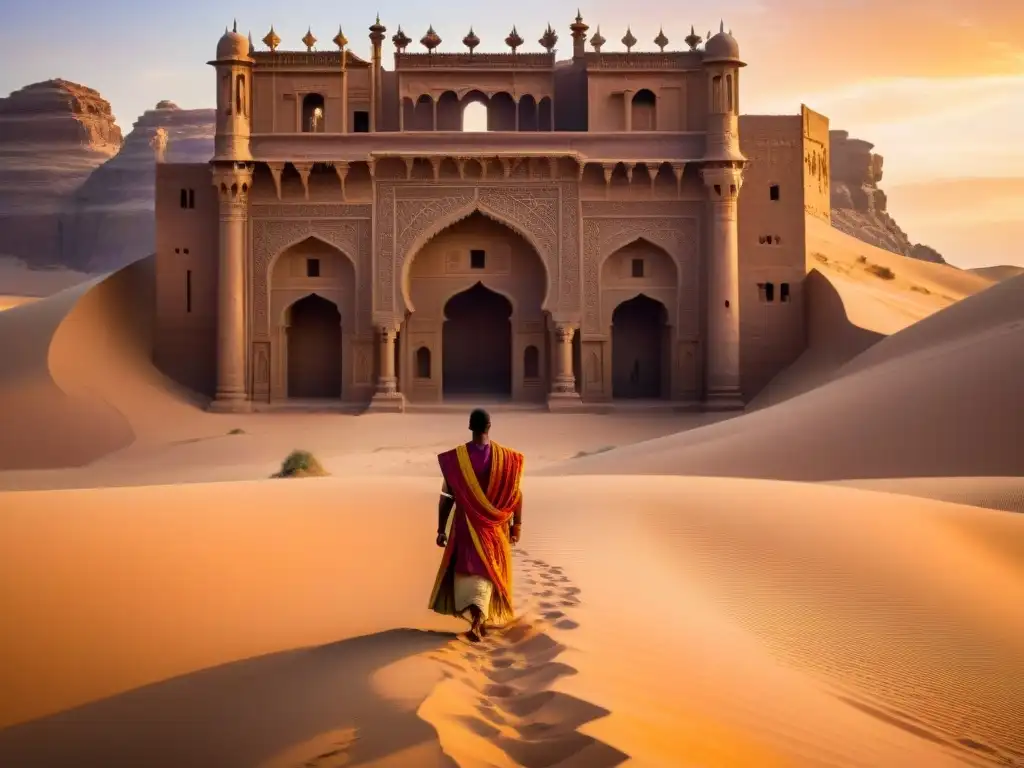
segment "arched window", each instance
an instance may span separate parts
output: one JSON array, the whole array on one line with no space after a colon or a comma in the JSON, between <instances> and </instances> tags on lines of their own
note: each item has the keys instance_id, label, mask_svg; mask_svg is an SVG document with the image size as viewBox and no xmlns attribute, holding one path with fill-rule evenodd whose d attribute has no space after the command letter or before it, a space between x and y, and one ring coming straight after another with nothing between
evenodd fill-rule
<instances>
[{"instance_id":1,"label":"arched window","mask_svg":"<svg viewBox=\"0 0 1024 768\"><path fill-rule=\"evenodd\" d=\"M726 76L726 88L727 110L728 114L733 114L735 110L734 99L733 78L731 74Z\"/></svg>"},{"instance_id":2,"label":"arched window","mask_svg":"<svg viewBox=\"0 0 1024 768\"><path fill-rule=\"evenodd\" d=\"M235 107L235 113L240 116L248 116L247 112L245 94L245 76L239 73L236 78Z\"/></svg>"},{"instance_id":3,"label":"arched window","mask_svg":"<svg viewBox=\"0 0 1024 768\"><path fill-rule=\"evenodd\" d=\"M540 370L539 351L536 346L530 345L524 351L524 379L536 379L540 378Z\"/></svg>"},{"instance_id":4,"label":"arched window","mask_svg":"<svg viewBox=\"0 0 1024 768\"><path fill-rule=\"evenodd\" d=\"M311 93L304 96L302 107L302 132L324 132L325 114L325 101L323 95L316 93Z\"/></svg>"},{"instance_id":5,"label":"arched window","mask_svg":"<svg viewBox=\"0 0 1024 768\"><path fill-rule=\"evenodd\" d=\"M712 79L712 101L711 108L713 113L719 113L723 111L724 107L724 101L722 91L722 77L719 75L715 75Z\"/></svg>"},{"instance_id":6,"label":"arched window","mask_svg":"<svg viewBox=\"0 0 1024 768\"><path fill-rule=\"evenodd\" d=\"M416 369L416 378L421 379L431 379L431 355L430 350L426 347L419 347L416 351L415 355Z\"/></svg>"},{"instance_id":7,"label":"arched window","mask_svg":"<svg viewBox=\"0 0 1024 768\"><path fill-rule=\"evenodd\" d=\"M461 129L465 132L486 132L488 129L488 112L487 105L479 101L472 101L466 103L462 110L462 124Z\"/></svg>"},{"instance_id":8,"label":"arched window","mask_svg":"<svg viewBox=\"0 0 1024 768\"><path fill-rule=\"evenodd\" d=\"M656 130L656 96L650 89L641 89L634 94L631 104L631 125L633 131L651 131Z\"/></svg>"}]
</instances>

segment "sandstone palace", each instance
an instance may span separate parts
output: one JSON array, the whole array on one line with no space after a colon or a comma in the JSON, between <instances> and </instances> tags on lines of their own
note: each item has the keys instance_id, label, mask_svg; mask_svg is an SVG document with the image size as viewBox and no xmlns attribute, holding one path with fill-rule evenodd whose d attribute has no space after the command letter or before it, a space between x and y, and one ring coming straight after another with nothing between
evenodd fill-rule
<instances>
[{"instance_id":1,"label":"sandstone palace","mask_svg":"<svg viewBox=\"0 0 1024 768\"><path fill-rule=\"evenodd\" d=\"M401 27L392 37L394 66L384 69L385 28L378 19L369 29L371 60L354 56L340 30L328 52L307 32L303 51L283 51L272 28L261 51L237 31L225 32L216 48L217 124L214 155L209 164L160 164L157 175L157 291L155 361L169 376L214 398L212 408L230 411L315 404L391 410L464 398L545 403L551 408L608 407L628 399L721 409L739 407L805 348L806 216L829 218L827 119L803 107L797 116L740 116L741 52L725 28L705 41L691 30L681 50L671 50L663 31L654 41L661 52L637 52L631 31L615 51L578 16L570 26L571 58L556 57L557 33L549 27L539 40L546 53L520 53L523 40L513 28L501 53L482 53L471 29L460 52L440 52L441 38L430 28L414 53ZM486 130L463 130L464 111L485 113Z\"/></svg>"}]
</instances>

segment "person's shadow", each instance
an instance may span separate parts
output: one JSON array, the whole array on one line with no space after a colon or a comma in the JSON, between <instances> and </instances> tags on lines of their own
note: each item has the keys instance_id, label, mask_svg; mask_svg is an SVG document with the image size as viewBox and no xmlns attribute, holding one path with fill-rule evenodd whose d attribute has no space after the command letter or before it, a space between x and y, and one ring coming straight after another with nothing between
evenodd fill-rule
<instances>
[{"instance_id":1,"label":"person's shadow","mask_svg":"<svg viewBox=\"0 0 1024 768\"><path fill-rule=\"evenodd\" d=\"M15 768L44 768L72 766L99 768L255 768L291 749L331 732L350 732L353 738L345 746L348 758L332 765L358 765L438 739L433 727L418 718L414 707L403 708L381 697L370 685L374 672L396 661L439 648L451 640L452 634L403 629L355 638L323 646L271 654L203 670L147 686L0 731L0 765ZM437 747L432 765L455 766Z\"/></svg>"}]
</instances>

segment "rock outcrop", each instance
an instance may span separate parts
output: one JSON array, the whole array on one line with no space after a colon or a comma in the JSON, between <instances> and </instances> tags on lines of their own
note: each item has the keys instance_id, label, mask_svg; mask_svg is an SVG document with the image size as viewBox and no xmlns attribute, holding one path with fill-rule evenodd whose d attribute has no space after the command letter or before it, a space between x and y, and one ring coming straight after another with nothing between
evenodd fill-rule
<instances>
[{"instance_id":1,"label":"rock outcrop","mask_svg":"<svg viewBox=\"0 0 1024 768\"><path fill-rule=\"evenodd\" d=\"M883 157L871 151L874 145L864 140L850 139L847 131L834 130L830 132L831 180L831 218L834 227L871 245L916 259L938 263L947 263L940 254L928 246L912 243L907 235L896 223L888 212L886 194L877 186L883 175Z\"/></svg>"},{"instance_id":2,"label":"rock outcrop","mask_svg":"<svg viewBox=\"0 0 1024 768\"><path fill-rule=\"evenodd\" d=\"M163 161L180 163L208 161L213 153L215 109L183 110L170 101L160 101L154 109L146 111L135 123L120 152L94 171L74 196L73 212L68 223L69 239L63 262L74 268L94 272L116 269L155 251L154 197L156 164Z\"/></svg>"},{"instance_id":3,"label":"rock outcrop","mask_svg":"<svg viewBox=\"0 0 1024 768\"><path fill-rule=\"evenodd\" d=\"M28 85L0 101L0 255L14 256L32 267L64 264L62 254L67 236L62 221L70 197L98 166L119 152L122 144L121 132L114 119L109 103L94 89L60 79Z\"/></svg>"}]
</instances>

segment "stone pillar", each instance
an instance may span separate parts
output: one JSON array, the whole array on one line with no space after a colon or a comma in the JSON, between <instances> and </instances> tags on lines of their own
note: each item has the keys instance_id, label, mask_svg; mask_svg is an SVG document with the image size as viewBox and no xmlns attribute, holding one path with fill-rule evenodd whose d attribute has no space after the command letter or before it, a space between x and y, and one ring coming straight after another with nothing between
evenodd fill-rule
<instances>
[{"instance_id":1,"label":"stone pillar","mask_svg":"<svg viewBox=\"0 0 1024 768\"><path fill-rule=\"evenodd\" d=\"M626 90L623 95L624 97L624 123L626 132L632 132L632 91Z\"/></svg>"},{"instance_id":2,"label":"stone pillar","mask_svg":"<svg viewBox=\"0 0 1024 768\"><path fill-rule=\"evenodd\" d=\"M398 391L395 370L395 344L399 328L398 323L382 323L377 326L378 342L378 373L376 391L371 401L370 411L404 412L405 404L404 395Z\"/></svg>"},{"instance_id":3,"label":"stone pillar","mask_svg":"<svg viewBox=\"0 0 1024 768\"><path fill-rule=\"evenodd\" d=\"M577 329L577 324L566 322L557 322L555 328L555 338L556 342L555 357L556 369L552 378L552 384L548 399L549 409L554 410L577 407L582 404L581 398L575 387L575 374L573 368L572 341Z\"/></svg>"},{"instance_id":4,"label":"stone pillar","mask_svg":"<svg viewBox=\"0 0 1024 768\"><path fill-rule=\"evenodd\" d=\"M716 409L742 409L744 405L741 390L738 216L737 211L738 194L742 185L742 169L731 164L705 167L702 172L704 182L709 192L711 210L710 223L709 284L708 288L707 399L709 406Z\"/></svg>"},{"instance_id":5,"label":"stone pillar","mask_svg":"<svg viewBox=\"0 0 1024 768\"><path fill-rule=\"evenodd\" d=\"M247 202L253 174L252 167L238 163L213 166L213 182L218 191L219 203L219 261L217 339L217 385L215 398L211 405L211 410L226 412L248 411L251 406L246 390L246 308L245 299L246 293L245 274Z\"/></svg>"}]
</instances>

